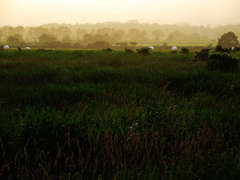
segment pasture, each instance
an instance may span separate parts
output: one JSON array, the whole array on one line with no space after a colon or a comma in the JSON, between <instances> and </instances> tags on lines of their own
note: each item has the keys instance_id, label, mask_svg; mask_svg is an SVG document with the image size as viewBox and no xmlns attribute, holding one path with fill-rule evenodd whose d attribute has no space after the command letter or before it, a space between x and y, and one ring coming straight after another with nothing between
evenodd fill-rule
<instances>
[{"instance_id":1,"label":"pasture","mask_svg":"<svg viewBox=\"0 0 240 180\"><path fill-rule=\"evenodd\" d=\"M186 54L173 54L166 52L154 51L149 55L144 55L117 50L110 52L98 50L41 50L8 50L0 51L0 178L25 179L139 179L236 179L240 177L240 72L232 73L225 73L218 71L211 72L207 70L205 61L195 61L194 53Z\"/></svg>"}]
</instances>

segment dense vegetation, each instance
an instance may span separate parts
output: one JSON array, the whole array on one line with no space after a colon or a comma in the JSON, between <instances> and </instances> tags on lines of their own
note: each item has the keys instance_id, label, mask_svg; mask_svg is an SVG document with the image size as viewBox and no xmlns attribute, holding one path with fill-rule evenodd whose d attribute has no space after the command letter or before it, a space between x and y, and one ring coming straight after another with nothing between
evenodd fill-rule
<instances>
[{"instance_id":1,"label":"dense vegetation","mask_svg":"<svg viewBox=\"0 0 240 180\"><path fill-rule=\"evenodd\" d=\"M50 50L40 49L38 50L4 50L0 51L0 169L0 178L26 179L160 179L238 179L240 175L240 76L239 71L232 72L212 71L207 70L207 61L196 60L194 53L171 53L153 52L146 55L128 50L124 51ZM234 55L240 57L239 52Z\"/></svg>"},{"instance_id":2,"label":"dense vegetation","mask_svg":"<svg viewBox=\"0 0 240 180\"><path fill-rule=\"evenodd\" d=\"M111 46L122 49L128 46L133 48L140 45L151 45L163 47L184 44L184 46L211 46L217 44L220 36L224 33L231 31L239 37L240 28L240 24L211 27L212 26L191 26L187 24L175 24L171 25L151 24L146 23L142 24L135 20L133 20L125 23L115 22L109 22L93 24L62 24L52 23L34 27L28 27L18 26L14 27L10 26L6 26L0 27L0 44L7 44L14 48L18 47L45 48L77 48L96 49ZM219 43L224 45L224 41Z\"/></svg>"}]
</instances>

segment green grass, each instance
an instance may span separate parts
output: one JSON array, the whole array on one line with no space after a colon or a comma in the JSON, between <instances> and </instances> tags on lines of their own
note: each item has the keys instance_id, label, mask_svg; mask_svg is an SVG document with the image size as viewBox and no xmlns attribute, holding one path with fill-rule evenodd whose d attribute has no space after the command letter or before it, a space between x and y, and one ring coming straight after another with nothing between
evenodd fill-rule
<instances>
[{"instance_id":1,"label":"green grass","mask_svg":"<svg viewBox=\"0 0 240 180\"><path fill-rule=\"evenodd\" d=\"M239 147L240 115L239 111L240 87L240 72L235 73L209 72L206 68L206 62L195 61L193 53L187 54L175 54L156 52L146 56L135 53L129 55L123 51L106 52L102 51L78 50L54 50L42 51L32 50L19 52L10 50L0 52L0 112L1 116L0 125L0 177L25 179L29 178L68 179L168 179L237 179L240 174Z\"/></svg>"}]
</instances>

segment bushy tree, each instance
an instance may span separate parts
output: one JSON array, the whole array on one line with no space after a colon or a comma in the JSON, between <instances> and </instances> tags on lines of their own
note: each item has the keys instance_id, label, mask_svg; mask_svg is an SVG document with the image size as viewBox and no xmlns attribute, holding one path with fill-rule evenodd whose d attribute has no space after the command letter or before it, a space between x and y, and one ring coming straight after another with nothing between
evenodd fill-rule
<instances>
[{"instance_id":1,"label":"bushy tree","mask_svg":"<svg viewBox=\"0 0 240 180\"><path fill-rule=\"evenodd\" d=\"M198 52L197 51L195 56L196 60L198 60L205 61L209 59L209 55L210 49L202 49L202 50Z\"/></svg>"},{"instance_id":2,"label":"bushy tree","mask_svg":"<svg viewBox=\"0 0 240 180\"><path fill-rule=\"evenodd\" d=\"M231 50L236 53L239 52L240 52L240 47L233 47L235 48Z\"/></svg>"},{"instance_id":3,"label":"bushy tree","mask_svg":"<svg viewBox=\"0 0 240 180\"><path fill-rule=\"evenodd\" d=\"M158 30L154 30L152 33L152 34L154 37L156 42L160 41L159 40L163 35L163 31L159 29Z\"/></svg>"},{"instance_id":4,"label":"bushy tree","mask_svg":"<svg viewBox=\"0 0 240 180\"><path fill-rule=\"evenodd\" d=\"M23 39L21 35L20 34L16 34L13 36L9 36L7 40L7 42L8 44L17 46L21 45L22 42L23 44Z\"/></svg>"},{"instance_id":5,"label":"bushy tree","mask_svg":"<svg viewBox=\"0 0 240 180\"><path fill-rule=\"evenodd\" d=\"M222 37L218 39L218 45L222 46L224 48L230 48L236 46L238 46L239 45L238 38L233 32L227 32L229 33L225 33L221 36Z\"/></svg>"},{"instance_id":6,"label":"bushy tree","mask_svg":"<svg viewBox=\"0 0 240 180\"><path fill-rule=\"evenodd\" d=\"M106 49L102 49L102 51L108 52L112 52L114 50L110 48L104 48Z\"/></svg>"},{"instance_id":7,"label":"bushy tree","mask_svg":"<svg viewBox=\"0 0 240 180\"><path fill-rule=\"evenodd\" d=\"M189 54L190 52L190 50L186 48L183 47L180 52L181 53L185 54Z\"/></svg>"},{"instance_id":8,"label":"bushy tree","mask_svg":"<svg viewBox=\"0 0 240 180\"><path fill-rule=\"evenodd\" d=\"M58 28L56 32L59 39L63 39L65 37L70 37L72 33L70 28L66 26L62 26Z\"/></svg>"},{"instance_id":9,"label":"bushy tree","mask_svg":"<svg viewBox=\"0 0 240 180\"><path fill-rule=\"evenodd\" d=\"M43 33L45 34L40 35L39 38L38 37L40 43L44 44L45 43L50 43L58 41L57 40L55 36L54 35Z\"/></svg>"},{"instance_id":10,"label":"bushy tree","mask_svg":"<svg viewBox=\"0 0 240 180\"><path fill-rule=\"evenodd\" d=\"M136 46L137 44L137 42L130 42L129 44L132 46Z\"/></svg>"},{"instance_id":11,"label":"bushy tree","mask_svg":"<svg viewBox=\"0 0 240 180\"><path fill-rule=\"evenodd\" d=\"M171 32L168 36L166 40L171 42L172 41L178 41L182 38L183 34L178 30Z\"/></svg>"},{"instance_id":12,"label":"bushy tree","mask_svg":"<svg viewBox=\"0 0 240 180\"><path fill-rule=\"evenodd\" d=\"M97 41L93 43L88 45L88 48L103 48L111 46L110 43L109 43L105 41Z\"/></svg>"},{"instance_id":13,"label":"bushy tree","mask_svg":"<svg viewBox=\"0 0 240 180\"><path fill-rule=\"evenodd\" d=\"M72 39L69 37L68 36L64 37L61 41L63 43L70 43L71 44L72 43Z\"/></svg>"},{"instance_id":14,"label":"bushy tree","mask_svg":"<svg viewBox=\"0 0 240 180\"><path fill-rule=\"evenodd\" d=\"M87 34L87 31L84 29L77 28L79 29L76 30L76 34L81 38L86 34Z\"/></svg>"},{"instance_id":15,"label":"bushy tree","mask_svg":"<svg viewBox=\"0 0 240 180\"><path fill-rule=\"evenodd\" d=\"M151 53L151 49L148 48L150 47L142 47L141 49L137 49L137 51L139 54L148 55Z\"/></svg>"},{"instance_id":16,"label":"bushy tree","mask_svg":"<svg viewBox=\"0 0 240 180\"><path fill-rule=\"evenodd\" d=\"M164 48L168 48L166 47L168 46L166 42L164 42L163 45Z\"/></svg>"},{"instance_id":17,"label":"bushy tree","mask_svg":"<svg viewBox=\"0 0 240 180\"><path fill-rule=\"evenodd\" d=\"M224 48L220 45L217 45L215 48L215 52L225 52L230 53L230 49L228 48Z\"/></svg>"},{"instance_id":18,"label":"bushy tree","mask_svg":"<svg viewBox=\"0 0 240 180\"><path fill-rule=\"evenodd\" d=\"M133 53L135 52L131 49L127 48L125 48L125 52L128 53Z\"/></svg>"},{"instance_id":19,"label":"bushy tree","mask_svg":"<svg viewBox=\"0 0 240 180\"><path fill-rule=\"evenodd\" d=\"M223 72L236 72L238 70L239 64L239 58L231 54L229 54L225 52L215 52L209 56L209 60L207 64L207 68L211 71L219 70Z\"/></svg>"}]
</instances>

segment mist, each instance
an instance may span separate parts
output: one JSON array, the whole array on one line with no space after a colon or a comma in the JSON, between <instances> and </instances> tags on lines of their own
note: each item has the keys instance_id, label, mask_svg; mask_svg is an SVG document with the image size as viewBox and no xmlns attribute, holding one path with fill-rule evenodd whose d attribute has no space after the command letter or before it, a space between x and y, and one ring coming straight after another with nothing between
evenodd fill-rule
<instances>
[{"instance_id":1,"label":"mist","mask_svg":"<svg viewBox=\"0 0 240 180\"><path fill-rule=\"evenodd\" d=\"M219 25L236 24L240 23L240 13L239 9L240 5L240 0L167 0L169 1L161 0L126 0L116 1L104 0L100 1L96 0L83 1L79 0L70 0L66 1L62 0L0 0L0 27L8 25L13 26L38 26L43 24L52 23L80 24L87 23L91 24L111 21L118 22L126 22L133 19L137 20L141 23L147 23L170 24L183 23L193 25L202 25L206 26L209 25L214 26Z\"/></svg>"}]
</instances>

